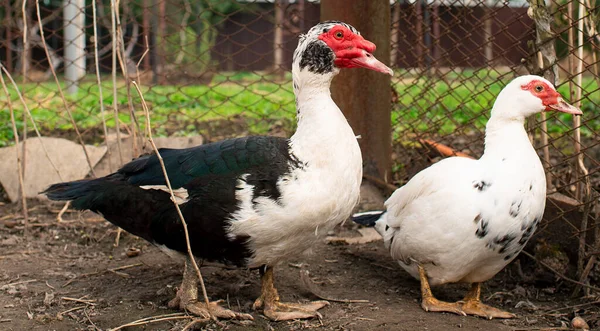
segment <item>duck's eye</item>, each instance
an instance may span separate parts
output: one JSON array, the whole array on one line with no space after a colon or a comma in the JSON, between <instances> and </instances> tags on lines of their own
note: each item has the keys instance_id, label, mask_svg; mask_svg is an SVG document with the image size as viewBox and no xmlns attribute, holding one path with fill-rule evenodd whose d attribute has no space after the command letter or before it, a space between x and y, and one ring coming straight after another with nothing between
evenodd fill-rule
<instances>
[{"instance_id":1,"label":"duck's eye","mask_svg":"<svg viewBox=\"0 0 600 331\"><path fill-rule=\"evenodd\" d=\"M343 32L341 31L337 31L334 36L335 36L336 39L342 39L343 37Z\"/></svg>"},{"instance_id":2,"label":"duck's eye","mask_svg":"<svg viewBox=\"0 0 600 331\"><path fill-rule=\"evenodd\" d=\"M541 85L537 85L536 84L535 89L537 92L542 92L544 89L545 88Z\"/></svg>"}]
</instances>

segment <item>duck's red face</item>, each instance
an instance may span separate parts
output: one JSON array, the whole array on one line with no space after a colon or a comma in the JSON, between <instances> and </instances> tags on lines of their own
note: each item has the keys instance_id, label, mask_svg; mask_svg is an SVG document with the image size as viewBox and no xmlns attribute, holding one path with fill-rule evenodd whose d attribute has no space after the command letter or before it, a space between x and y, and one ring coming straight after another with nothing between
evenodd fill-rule
<instances>
[{"instance_id":1,"label":"duck's red face","mask_svg":"<svg viewBox=\"0 0 600 331\"><path fill-rule=\"evenodd\" d=\"M543 105L546 107L545 110L548 111L554 110L571 114L578 115L582 115L582 111L578 108L565 102L561 95L556 91L554 87L545 82L541 80L533 80L526 84L521 86L522 89L529 92L541 100Z\"/></svg>"},{"instance_id":2,"label":"duck's red face","mask_svg":"<svg viewBox=\"0 0 600 331\"><path fill-rule=\"evenodd\" d=\"M353 32L343 25L336 25L320 34L318 38L327 44L335 54L335 58L334 62L337 67L342 68L350 68L361 67L376 71L393 75L393 70L375 58L372 54L376 48L375 44L365 39L360 35Z\"/></svg>"}]
</instances>

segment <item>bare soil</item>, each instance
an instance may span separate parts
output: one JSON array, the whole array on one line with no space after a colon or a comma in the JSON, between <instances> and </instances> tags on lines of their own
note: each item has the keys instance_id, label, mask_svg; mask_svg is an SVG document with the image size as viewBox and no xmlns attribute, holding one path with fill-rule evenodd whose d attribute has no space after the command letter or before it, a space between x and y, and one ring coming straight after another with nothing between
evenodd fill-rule
<instances>
[{"instance_id":1,"label":"bare soil","mask_svg":"<svg viewBox=\"0 0 600 331\"><path fill-rule=\"evenodd\" d=\"M142 239L123 233L119 247L114 246L116 228L93 213L67 212L64 223L57 223L55 217L61 205L41 203L31 207L28 240L23 235L23 221L12 204L0 205L0 282L0 330L108 330L138 319L178 312L166 307L181 280L182 266ZM271 322L250 307L260 293L258 272L215 265L204 266L202 270L211 299L224 299L227 306L254 315L254 322L225 321L197 324L193 328L207 330L296 330L317 328L327 330L523 330L566 326L576 314L584 317L592 328L599 326L597 298L570 299L571 285L560 281L539 281L533 276L536 269L524 255L486 284L483 294L485 302L518 314L516 319L503 321L425 312L420 308L419 284L390 260L381 242L358 245L330 245L323 242L314 248L313 254L295 260L276 268L276 282L283 300L292 302L318 299L303 286L299 276L300 265L310 272L310 278L319 290L336 299L368 299L369 303L349 303L335 302L321 310L324 318L304 321ZM127 328L125 330L181 330L191 319L181 319ZM459 300L467 290L466 285L449 285L434 289L441 300ZM336 230L336 235L357 235L354 225L348 223ZM130 257L125 253L132 248L140 249L139 255Z\"/></svg>"}]
</instances>

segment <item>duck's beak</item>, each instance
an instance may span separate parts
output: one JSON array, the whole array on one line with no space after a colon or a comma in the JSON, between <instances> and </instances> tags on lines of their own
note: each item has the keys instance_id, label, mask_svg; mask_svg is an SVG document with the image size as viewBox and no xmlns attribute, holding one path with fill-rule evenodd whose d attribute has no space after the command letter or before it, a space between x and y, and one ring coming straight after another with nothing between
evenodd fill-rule
<instances>
[{"instance_id":1,"label":"duck's beak","mask_svg":"<svg viewBox=\"0 0 600 331\"><path fill-rule=\"evenodd\" d=\"M582 115L583 113L579 108L572 105L568 103L561 97L559 97L556 103L551 104L547 105L546 110L553 110L562 112L575 115Z\"/></svg>"},{"instance_id":2,"label":"duck's beak","mask_svg":"<svg viewBox=\"0 0 600 331\"><path fill-rule=\"evenodd\" d=\"M350 61L353 65L357 67L361 67L379 72L388 74L393 76L393 70L378 60L370 53L362 48L361 52L362 54L360 56L351 58Z\"/></svg>"}]
</instances>

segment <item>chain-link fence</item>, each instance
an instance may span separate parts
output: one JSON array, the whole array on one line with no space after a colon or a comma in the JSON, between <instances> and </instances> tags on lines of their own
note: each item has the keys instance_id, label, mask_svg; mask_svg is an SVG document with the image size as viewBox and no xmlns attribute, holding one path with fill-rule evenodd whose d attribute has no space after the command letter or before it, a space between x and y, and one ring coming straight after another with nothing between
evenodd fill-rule
<instances>
[{"instance_id":1,"label":"chain-link fence","mask_svg":"<svg viewBox=\"0 0 600 331\"><path fill-rule=\"evenodd\" d=\"M144 127L140 98L131 86L131 80L137 80L150 107L154 133L166 136L202 135L206 141L250 134L271 134L288 136L294 129L295 106L289 70L298 35L319 21L320 1L180 0L80 0L16 1L6 0L0 9L3 20L0 59L6 70L14 76L25 103L43 134L100 144L113 135L140 135ZM448 152L440 144L475 157L482 155L484 128L494 99L505 84L518 74L533 73L543 75L555 81L561 93L583 109L585 115L579 120L567 115L546 114L529 121L530 134L547 170L549 201L544 225L538 236L554 237L578 263L578 277L585 280L585 266L600 250L597 228L600 185L600 77L598 19L600 11L597 0L544 1L450 0L391 1L391 62L396 72L392 80L393 175L394 185L401 185L417 172ZM15 87L8 86L20 137L33 134ZM0 112L0 147L14 144L14 137L8 110ZM1 109L8 109L7 96L0 94ZM55 83L53 69L61 88Z\"/></svg>"}]
</instances>

